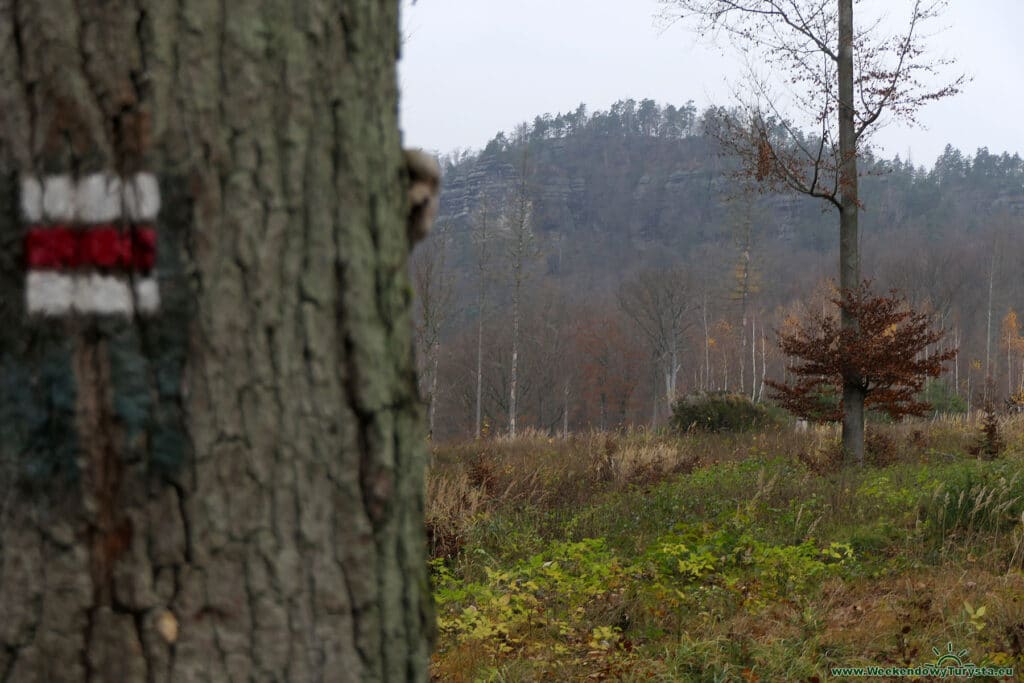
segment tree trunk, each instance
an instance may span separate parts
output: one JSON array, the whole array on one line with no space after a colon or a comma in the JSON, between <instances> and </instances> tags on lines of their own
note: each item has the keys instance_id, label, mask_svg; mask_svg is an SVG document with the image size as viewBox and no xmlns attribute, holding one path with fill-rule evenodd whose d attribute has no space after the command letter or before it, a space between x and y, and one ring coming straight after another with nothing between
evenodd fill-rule
<instances>
[{"instance_id":1,"label":"tree trunk","mask_svg":"<svg viewBox=\"0 0 1024 683\"><path fill-rule=\"evenodd\" d=\"M954 361L954 380L956 395L960 397L959 370L959 361L960 339L959 329L958 325L955 332L954 343L955 352Z\"/></svg>"},{"instance_id":2,"label":"tree trunk","mask_svg":"<svg viewBox=\"0 0 1024 683\"><path fill-rule=\"evenodd\" d=\"M739 367L738 388L737 394L745 395L745 361L747 345L746 328L746 314L744 313L741 323L741 346Z\"/></svg>"},{"instance_id":3,"label":"tree trunk","mask_svg":"<svg viewBox=\"0 0 1024 683\"><path fill-rule=\"evenodd\" d=\"M756 313L752 314L751 323L751 356L752 360L751 371L752 382L751 399L752 403L756 401L757 393L757 378L756 355Z\"/></svg>"},{"instance_id":4,"label":"tree trunk","mask_svg":"<svg viewBox=\"0 0 1024 683\"><path fill-rule=\"evenodd\" d=\"M656 428L659 414L658 407L660 400L660 396L657 358L655 356L652 366L652 402L651 429Z\"/></svg>"},{"instance_id":5,"label":"tree trunk","mask_svg":"<svg viewBox=\"0 0 1024 683\"><path fill-rule=\"evenodd\" d=\"M841 210L840 215L840 287L842 293L852 292L858 287L860 278L858 232L858 197L857 144L855 130L853 43L854 32L852 0L838 0L839 15L838 54L839 103L838 110L839 125ZM861 386L861 378L850 375L848 371L844 377L843 397L842 440L844 455L847 462L864 463L864 392ZM841 325L844 330L856 327L854 318L844 309L841 313Z\"/></svg>"},{"instance_id":6,"label":"tree trunk","mask_svg":"<svg viewBox=\"0 0 1024 683\"><path fill-rule=\"evenodd\" d=\"M993 299L994 279L996 260L995 245L993 242L993 251L991 260L987 302L986 331L985 379L985 385L983 391L983 396L984 400L988 401L989 385L989 380L992 375L990 362L992 317Z\"/></svg>"},{"instance_id":7,"label":"tree trunk","mask_svg":"<svg viewBox=\"0 0 1024 683\"><path fill-rule=\"evenodd\" d=\"M483 342L483 314L481 309L478 321L476 379L475 412L475 426L474 437L478 440L481 436L482 396L482 364Z\"/></svg>"},{"instance_id":8,"label":"tree trunk","mask_svg":"<svg viewBox=\"0 0 1024 683\"><path fill-rule=\"evenodd\" d=\"M569 399L570 393L569 386L569 382L565 380L563 387L563 425L562 434L564 439L568 439L569 427Z\"/></svg>"},{"instance_id":9,"label":"tree trunk","mask_svg":"<svg viewBox=\"0 0 1024 683\"><path fill-rule=\"evenodd\" d=\"M435 428L435 421L437 398L439 363L439 358L440 352L439 347L439 343L435 342L433 345L431 355L431 369L428 414L428 433L432 440Z\"/></svg>"},{"instance_id":10,"label":"tree trunk","mask_svg":"<svg viewBox=\"0 0 1024 683\"><path fill-rule=\"evenodd\" d=\"M665 379L666 403L670 412L677 395L677 383L680 366L677 346L673 345L669 353L668 364L668 369L665 375Z\"/></svg>"},{"instance_id":11,"label":"tree trunk","mask_svg":"<svg viewBox=\"0 0 1024 683\"><path fill-rule=\"evenodd\" d=\"M967 411L966 416L969 421L972 417L972 398L970 364L968 367L967 390Z\"/></svg>"},{"instance_id":12,"label":"tree trunk","mask_svg":"<svg viewBox=\"0 0 1024 683\"><path fill-rule=\"evenodd\" d=\"M234 681L426 681L432 619L422 520L425 443L412 357L403 164L397 118L398 0L187 2L183 0L0 2L0 256L0 456L15 459L17 480L0 482L17 497L0 525L0 680L11 683ZM140 296L122 301L134 315L29 315L21 248L30 213L19 216L18 177L90 179L101 173L126 178L141 170L155 174L163 201L155 222L159 310L147 314Z\"/></svg>"},{"instance_id":13,"label":"tree trunk","mask_svg":"<svg viewBox=\"0 0 1024 683\"><path fill-rule=\"evenodd\" d=\"M709 330L707 316L707 293L705 293L702 309L702 318L704 333L705 377L705 391L709 391L712 389L711 382L712 371L711 366L710 341Z\"/></svg>"},{"instance_id":14,"label":"tree trunk","mask_svg":"<svg viewBox=\"0 0 1024 683\"><path fill-rule=\"evenodd\" d=\"M512 345L510 376L509 426L509 435L514 438L516 434L517 400L518 351L519 333L519 291L518 282L513 295L513 322Z\"/></svg>"},{"instance_id":15,"label":"tree trunk","mask_svg":"<svg viewBox=\"0 0 1024 683\"><path fill-rule=\"evenodd\" d=\"M760 402L762 400L766 377L766 369L767 365L766 358L766 337L763 328L763 322L762 324L761 351L762 362L761 369L761 380L758 391L756 402Z\"/></svg>"}]
</instances>

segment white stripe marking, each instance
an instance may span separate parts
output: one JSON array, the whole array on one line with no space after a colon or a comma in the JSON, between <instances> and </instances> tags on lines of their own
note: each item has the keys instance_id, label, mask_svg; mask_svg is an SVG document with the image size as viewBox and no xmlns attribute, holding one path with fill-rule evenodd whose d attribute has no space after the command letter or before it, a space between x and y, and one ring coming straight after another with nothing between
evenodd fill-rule
<instances>
[{"instance_id":1,"label":"white stripe marking","mask_svg":"<svg viewBox=\"0 0 1024 683\"><path fill-rule=\"evenodd\" d=\"M151 221L155 219L159 211L161 202L158 182L155 176L149 173L138 173L124 183L124 208L126 217L134 221Z\"/></svg>"},{"instance_id":2,"label":"white stripe marking","mask_svg":"<svg viewBox=\"0 0 1024 683\"><path fill-rule=\"evenodd\" d=\"M137 309L140 313L155 313L158 309L160 304L159 287L156 277L151 275L143 278L136 279L134 283Z\"/></svg>"},{"instance_id":3,"label":"white stripe marking","mask_svg":"<svg viewBox=\"0 0 1024 683\"><path fill-rule=\"evenodd\" d=\"M131 282L128 277L96 274L72 275L49 271L34 271L27 272L26 285L26 303L29 314L56 315L65 315L73 311L84 314L115 314L130 315L135 309L141 314L156 313L160 305L159 285L155 275L138 278Z\"/></svg>"},{"instance_id":4,"label":"white stripe marking","mask_svg":"<svg viewBox=\"0 0 1024 683\"><path fill-rule=\"evenodd\" d=\"M75 285L72 276L55 272L43 271L29 271L26 277L26 305L29 313L37 313L45 315L58 315L68 313L71 307Z\"/></svg>"},{"instance_id":5,"label":"white stripe marking","mask_svg":"<svg viewBox=\"0 0 1024 683\"><path fill-rule=\"evenodd\" d=\"M129 314L133 311L132 297L127 278L97 274L76 276L72 307L79 313L112 314Z\"/></svg>"},{"instance_id":6,"label":"white stripe marking","mask_svg":"<svg viewBox=\"0 0 1024 683\"><path fill-rule=\"evenodd\" d=\"M101 223L114 221L120 217L122 212L122 183L119 177L101 172L83 177L78 180L75 199L77 220L87 223Z\"/></svg>"},{"instance_id":7,"label":"white stripe marking","mask_svg":"<svg viewBox=\"0 0 1024 683\"><path fill-rule=\"evenodd\" d=\"M43 209L42 203L43 191L42 185L37 178L29 176L22 178L21 191L21 207L24 219L30 223L37 223L42 221Z\"/></svg>"},{"instance_id":8,"label":"white stripe marking","mask_svg":"<svg viewBox=\"0 0 1024 683\"><path fill-rule=\"evenodd\" d=\"M43 182L43 210L44 216L47 220L57 222L66 222L74 220L75 187L69 175L65 175L47 176Z\"/></svg>"}]
</instances>

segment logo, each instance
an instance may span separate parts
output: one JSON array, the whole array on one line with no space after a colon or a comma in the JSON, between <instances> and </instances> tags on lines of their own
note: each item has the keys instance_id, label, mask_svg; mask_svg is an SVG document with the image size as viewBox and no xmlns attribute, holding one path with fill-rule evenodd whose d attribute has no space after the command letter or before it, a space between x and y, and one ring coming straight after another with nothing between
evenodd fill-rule
<instances>
[{"instance_id":1,"label":"logo","mask_svg":"<svg viewBox=\"0 0 1024 683\"><path fill-rule=\"evenodd\" d=\"M837 666L831 668L830 672L833 677L872 678L931 677L952 680L980 677L1010 677L1014 675L1014 667L1003 667L987 665L979 666L969 661L969 651L965 649L955 650L952 642L948 642L944 648L931 647L936 658L934 662L907 667L870 665L853 667Z\"/></svg>"},{"instance_id":2,"label":"logo","mask_svg":"<svg viewBox=\"0 0 1024 683\"><path fill-rule=\"evenodd\" d=\"M968 657L969 653L967 649L963 649L954 654L952 642L948 642L944 652L933 646L932 651L938 659L932 664L926 664L923 666L932 666L936 668L957 667L974 667L976 666L972 663L963 660Z\"/></svg>"}]
</instances>

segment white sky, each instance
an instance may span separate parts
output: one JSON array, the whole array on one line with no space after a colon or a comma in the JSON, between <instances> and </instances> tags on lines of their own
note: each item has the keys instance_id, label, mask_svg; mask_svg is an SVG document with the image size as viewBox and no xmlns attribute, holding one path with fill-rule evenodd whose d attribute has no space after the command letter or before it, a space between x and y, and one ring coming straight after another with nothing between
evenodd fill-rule
<instances>
[{"instance_id":1,"label":"white sky","mask_svg":"<svg viewBox=\"0 0 1024 683\"><path fill-rule=\"evenodd\" d=\"M708 104L734 104L732 89L742 83L742 69L727 44L722 50L698 38L688 27L676 25L662 32L657 26L658 0L417 0L403 0L403 52L400 64L401 120L405 145L445 152L458 148L479 149L500 130L511 132L514 126L539 114L573 110L582 101L591 112L630 97L680 105L692 98L700 111ZM958 59L957 69L974 78L961 95L928 106L917 116L924 128L906 129L890 125L879 131L873 140L887 156L911 154L915 164L931 165L947 142L970 154L983 145L993 152L1024 152L1024 0L952 0L941 22L948 28L930 41L934 53ZM889 0L894 18L910 6L910 0Z\"/></svg>"}]
</instances>

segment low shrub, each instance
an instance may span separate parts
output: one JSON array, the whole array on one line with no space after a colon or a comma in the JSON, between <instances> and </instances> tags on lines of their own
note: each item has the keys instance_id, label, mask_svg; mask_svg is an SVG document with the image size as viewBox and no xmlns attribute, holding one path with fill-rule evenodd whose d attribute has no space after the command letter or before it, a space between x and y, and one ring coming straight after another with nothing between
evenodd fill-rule
<instances>
[{"instance_id":1,"label":"low shrub","mask_svg":"<svg viewBox=\"0 0 1024 683\"><path fill-rule=\"evenodd\" d=\"M890 433L876 429L867 432L865 439L865 461L871 466L883 468L898 462L900 457L899 450L896 440Z\"/></svg>"},{"instance_id":2,"label":"low shrub","mask_svg":"<svg viewBox=\"0 0 1024 683\"><path fill-rule=\"evenodd\" d=\"M684 397L674 404L671 423L674 429L681 432L695 431L716 432L739 432L772 426L778 420L762 405L753 403L746 397L738 394L710 393Z\"/></svg>"}]
</instances>

